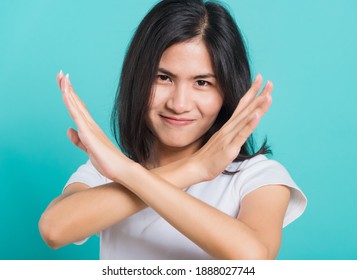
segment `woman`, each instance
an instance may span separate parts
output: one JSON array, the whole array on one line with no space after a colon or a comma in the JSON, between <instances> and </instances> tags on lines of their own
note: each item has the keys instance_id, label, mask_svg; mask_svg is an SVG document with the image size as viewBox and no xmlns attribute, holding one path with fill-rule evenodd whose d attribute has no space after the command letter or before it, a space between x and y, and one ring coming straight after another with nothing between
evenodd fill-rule
<instances>
[{"instance_id":1,"label":"woman","mask_svg":"<svg viewBox=\"0 0 357 280\"><path fill-rule=\"evenodd\" d=\"M57 78L67 108L79 131L70 128L67 135L73 143L87 153L90 160L73 174L67 183L62 195L55 199L44 212L39 223L41 235L50 247L57 248L74 242L81 243L89 236L100 232L101 259L273 259L277 256L281 240L281 229L302 214L306 204L306 199L284 168L277 162L266 158L263 154L268 151L265 145L254 154L251 134L271 104L272 83L268 81L259 96L263 78L258 74L252 84L247 56L243 41L235 22L225 8L218 4L200 1L165 0L158 3L141 22L133 38L124 62L116 100L112 116L114 129L122 152L111 143L91 117L84 105L74 91L68 76L60 72Z\"/></svg>"}]
</instances>

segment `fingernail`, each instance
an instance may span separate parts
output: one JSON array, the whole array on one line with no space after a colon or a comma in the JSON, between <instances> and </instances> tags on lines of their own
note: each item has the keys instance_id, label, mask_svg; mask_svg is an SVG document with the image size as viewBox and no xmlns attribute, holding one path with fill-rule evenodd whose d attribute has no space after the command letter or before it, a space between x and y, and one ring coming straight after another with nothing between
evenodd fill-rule
<instances>
[{"instance_id":1,"label":"fingernail","mask_svg":"<svg viewBox=\"0 0 357 280\"><path fill-rule=\"evenodd\" d=\"M273 83L271 81L267 81L266 86L268 89L268 94L271 95L272 93L273 87Z\"/></svg>"},{"instance_id":2,"label":"fingernail","mask_svg":"<svg viewBox=\"0 0 357 280\"><path fill-rule=\"evenodd\" d=\"M255 78L254 81L254 82L258 80L261 76L261 75L262 74L258 73Z\"/></svg>"},{"instance_id":3,"label":"fingernail","mask_svg":"<svg viewBox=\"0 0 357 280\"><path fill-rule=\"evenodd\" d=\"M69 74L68 72L65 76L66 80L68 83L69 84L70 83L69 80Z\"/></svg>"},{"instance_id":4,"label":"fingernail","mask_svg":"<svg viewBox=\"0 0 357 280\"><path fill-rule=\"evenodd\" d=\"M59 72L59 75L63 75L63 73L62 68Z\"/></svg>"},{"instance_id":5,"label":"fingernail","mask_svg":"<svg viewBox=\"0 0 357 280\"><path fill-rule=\"evenodd\" d=\"M69 85L68 78L68 74L65 75L63 81L64 79L64 90L66 93Z\"/></svg>"},{"instance_id":6,"label":"fingernail","mask_svg":"<svg viewBox=\"0 0 357 280\"><path fill-rule=\"evenodd\" d=\"M69 75L69 74L68 72L66 76L68 83L68 85L72 86L71 83Z\"/></svg>"}]
</instances>

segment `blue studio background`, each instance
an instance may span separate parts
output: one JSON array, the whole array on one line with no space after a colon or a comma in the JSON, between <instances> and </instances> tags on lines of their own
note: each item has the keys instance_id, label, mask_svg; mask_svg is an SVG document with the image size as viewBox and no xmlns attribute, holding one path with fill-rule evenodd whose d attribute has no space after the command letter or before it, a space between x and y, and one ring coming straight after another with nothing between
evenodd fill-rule
<instances>
[{"instance_id":1,"label":"blue studio background","mask_svg":"<svg viewBox=\"0 0 357 280\"><path fill-rule=\"evenodd\" d=\"M106 132L110 134L109 118L123 58L128 43L137 25L156 0L109 1L1 0L0 5L0 241L0 259L99 259L99 243L97 237L93 237L83 246L70 245L55 251L48 248L39 235L37 224L41 214L49 202L58 195L71 173L86 160L86 155L70 143L66 136L66 129L73 125L62 101L55 78L60 69L70 73L73 84L94 117ZM267 135L274 152L273 157L283 163L310 200L304 215L285 229L279 259L357 259L357 207L355 202L357 195L356 173L355 169L357 128L355 111L357 96L355 83L357 59L357 1L349 0L284 1L226 0L247 41L254 73L259 72L274 82L273 105L257 130L258 140Z\"/></svg>"}]
</instances>

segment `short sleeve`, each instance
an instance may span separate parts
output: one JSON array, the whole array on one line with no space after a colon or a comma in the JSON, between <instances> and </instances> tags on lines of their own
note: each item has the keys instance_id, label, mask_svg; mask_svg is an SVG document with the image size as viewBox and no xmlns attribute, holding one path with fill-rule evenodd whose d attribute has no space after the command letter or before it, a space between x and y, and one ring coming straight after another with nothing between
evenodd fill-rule
<instances>
[{"instance_id":1,"label":"short sleeve","mask_svg":"<svg viewBox=\"0 0 357 280\"><path fill-rule=\"evenodd\" d=\"M112 181L102 175L93 165L89 159L87 162L79 167L76 172L72 174L67 182L64 187L63 190L69 185L73 183L82 183L87 185L90 187L94 187L98 186L112 182ZM86 242L89 238L84 238L86 239L76 242L73 243L76 245L81 245Z\"/></svg>"},{"instance_id":2,"label":"short sleeve","mask_svg":"<svg viewBox=\"0 0 357 280\"><path fill-rule=\"evenodd\" d=\"M241 175L241 186L239 195L241 200L249 193L254 190L267 185L283 185L289 187L291 191L290 201L283 222L283 228L302 215L307 205L307 198L301 190L295 183L286 169L277 161L268 159L264 156L260 155L248 161L243 163L240 169Z\"/></svg>"},{"instance_id":3,"label":"short sleeve","mask_svg":"<svg viewBox=\"0 0 357 280\"><path fill-rule=\"evenodd\" d=\"M89 186L90 187L94 187L112 182L112 181L107 178L100 173L93 165L89 159L87 162L79 167L76 172L71 175L64 188L73 183L83 183Z\"/></svg>"}]
</instances>

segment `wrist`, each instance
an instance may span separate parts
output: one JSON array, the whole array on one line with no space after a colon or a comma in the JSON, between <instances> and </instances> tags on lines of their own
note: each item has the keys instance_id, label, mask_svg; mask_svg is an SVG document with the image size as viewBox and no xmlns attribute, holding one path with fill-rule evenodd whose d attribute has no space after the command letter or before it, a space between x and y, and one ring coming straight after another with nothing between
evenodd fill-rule
<instances>
[{"instance_id":1,"label":"wrist","mask_svg":"<svg viewBox=\"0 0 357 280\"><path fill-rule=\"evenodd\" d=\"M191 157L185 158L158 168L152 169L149 171L159 176L180 189L184 189L202 181L200 175L199 166L195 160Z\"/></svg>"},{"instance_id":2,"label":"wrist","mask_svg":"<svg viewBox=\"0 0 357 280\"><path fill-rule=\"evenodd\" d=\"M189 158L188 166L189 170L193 175L195 177L196 183L204 182L209 180L209 175L208 177L207 171L204 167L204 159L201 158L199 154L200 153L196 153Z\"/></svg>"},{"instance_id":3,"label":"wrist","mask_svg":"<svg viewBox=\"0 0 357 280\"><path fill-rule=\"evenodd\" d=\"M124 164L117 165L118 167L112 179L115 182L123 186L125 186L130 185L132 180L137 177L136 174L138 174L140 168L144 168L141 165L134 161L128 158L127 159Z\"/></svg>"}]
</instances>

